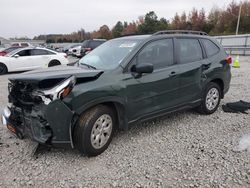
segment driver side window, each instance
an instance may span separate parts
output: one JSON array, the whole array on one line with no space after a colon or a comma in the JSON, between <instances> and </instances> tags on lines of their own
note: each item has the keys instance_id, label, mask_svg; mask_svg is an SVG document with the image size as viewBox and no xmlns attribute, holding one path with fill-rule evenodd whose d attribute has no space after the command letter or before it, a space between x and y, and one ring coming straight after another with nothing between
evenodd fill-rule
<instances>
[{"instance_id":1,"label":"driver side window","mask_svg":"<svg viewBox=\"0 0 250 188\"><path fill-rule=\"evenodd\" d=\"M154 41L146 45L143 49L138 55L136 59L136 64L144 63L148 63L153 64L155 70L156 69L161 69L174 64L174 59L173 40L171 39L164 39L160 40Z\"/></svg>"},{"instance_id":2,"label":"driver side window","mask_svg":"<svg viewBox=\"0 0 250 188\"><path fill-rule=\"evenodd\" d=\"M20 57L25 56L30 56L31 54L30 55L30 50L23 50L17 53Z\"/></svg>"}]
</instances>

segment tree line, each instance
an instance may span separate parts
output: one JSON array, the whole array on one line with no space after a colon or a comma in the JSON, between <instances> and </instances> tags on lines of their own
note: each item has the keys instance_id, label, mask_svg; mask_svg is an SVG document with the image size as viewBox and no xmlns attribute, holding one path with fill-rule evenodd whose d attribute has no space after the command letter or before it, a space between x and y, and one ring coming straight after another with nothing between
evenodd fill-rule
<instances>
[{"instance_id":1,"label":"tree line","mask_svg":"<svg viewBox=\"0 0 250 188\"><path fill-rule=\"evenodd\" d=\"M239 3L232 1L227 7L223 9L217 8L213 8L207 15L203 8L199 10L194 8L188 13L184 12L180 14L176 13L174 17L170 21L165 18L159 18L154 11L148 12L145 16L141 16L135 21L130 22L126 22L118 21L113 28L110 28L106 25L101 26L99 30L91 32L86 32L83 28L77 31L70 34L48 35L40 35L33 38L36 40L46 40L47 43L76 42L81 42L84 40L94 38L99 38L110 39L128 35L141 34L151 34L157 31L162 30L193 30L204 31L211 35L222 35L235 34L236 27L239 13L240 5L242 5L239 33L240 34L250 33L250 2L246 0L246 1Z\"/></svg>"}]
</instances>

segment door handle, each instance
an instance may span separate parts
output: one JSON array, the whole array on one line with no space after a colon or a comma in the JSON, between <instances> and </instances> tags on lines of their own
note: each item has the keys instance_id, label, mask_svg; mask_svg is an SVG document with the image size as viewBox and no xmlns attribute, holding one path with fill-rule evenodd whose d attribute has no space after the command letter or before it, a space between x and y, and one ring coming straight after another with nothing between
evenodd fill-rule
<instances>
[{"instance_id":1,"label":"door handle","mask_svg":"<svg viewBox=\"0 0 250 188\"><path fill-rule=\"evenodd\" d=\"M174 71L173 71L168 75L171 77L173 77L177 75L178 74Z\"/></svg>"},{"instance_id":2,"label":"door handle","mask_svg":"<svg viewBox=\"0 0 250 188\"><path fill-rule=\"evenodd\" d=\"M202 66L202 70L206 70L210 68L211 64L212 63L207 63L209 64L203 64Z\"/></svg>"}]
</instances>

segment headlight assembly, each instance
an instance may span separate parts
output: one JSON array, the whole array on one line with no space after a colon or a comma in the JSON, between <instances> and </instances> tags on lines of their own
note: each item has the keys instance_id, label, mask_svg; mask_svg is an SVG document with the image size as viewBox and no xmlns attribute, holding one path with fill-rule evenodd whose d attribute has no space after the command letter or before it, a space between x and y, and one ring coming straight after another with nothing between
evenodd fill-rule
<instances>
[{"instance_id":1,"label":"headlight assembly","mask_svg":"<svg viewBox=\"0 0 250 188\"><path fill-rule=\"evenodd\" d=\"M47 105L52 101L56 100L57 99L62 99L66 97L72 90L76 83L76 77L74 76L72 76L67 79L61 82L57 85L54 87L50 89L44 90L39 90L34 93L34 95L40 96L46 105Z\"/></svg>"}]
</instances>

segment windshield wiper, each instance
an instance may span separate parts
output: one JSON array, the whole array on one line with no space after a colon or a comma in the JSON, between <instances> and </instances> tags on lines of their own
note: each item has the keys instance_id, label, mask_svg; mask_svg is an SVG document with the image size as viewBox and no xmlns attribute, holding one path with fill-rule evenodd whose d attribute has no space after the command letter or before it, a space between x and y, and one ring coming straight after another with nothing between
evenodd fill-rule
<instances>
[{"instance_id":1,"label":"windshield wiper","mask_svg":"<svg viewBox=\"0 0 250 188\"><path fill-rule=\"evenodd\" d=\"M83 65L89 68L96 70L97 68L88 64L83 63L79 63L79 65Z\"/></svg>"}]
</instances>

